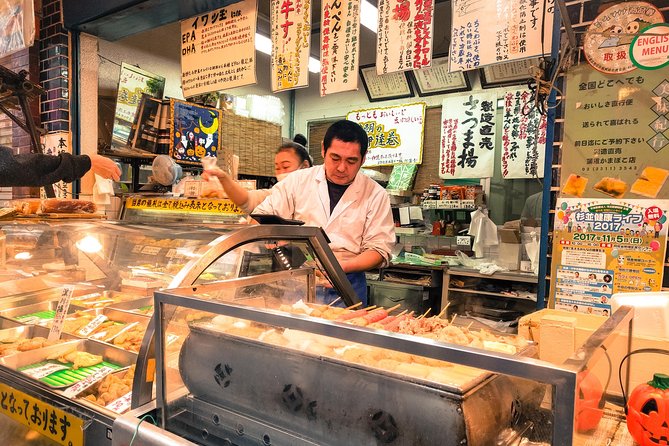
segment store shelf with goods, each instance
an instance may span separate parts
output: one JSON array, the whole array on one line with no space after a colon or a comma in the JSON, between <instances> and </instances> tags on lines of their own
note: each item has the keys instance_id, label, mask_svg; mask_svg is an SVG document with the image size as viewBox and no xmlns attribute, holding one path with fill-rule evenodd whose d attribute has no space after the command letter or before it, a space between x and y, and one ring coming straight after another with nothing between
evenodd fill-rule
<instances>
[{"instance_id":1,"label":"store shelf with goods","mask_svg":"<svg viewBox=\"0 0 669 446\"><path fill-rule=\"evenodd\" d=\"M485 275L476 270L454 267L444 272L442 295L442 309L448 305L448 314L470 315L498 321L514 321L519 317L535 310L537 305L537 291L539 279L535 274L520 272L498 272L492 275Z\"/></svg>"},{"instance_id":2,"label":"store shelf with goods","mask_svg":"<svg viewBox=\"0 0 669 446\"><path fill-rule=\"evenodd\" d=\"M471 210L476 209L477 205L475 200L424 200L422 204L423 209L439 209L462 210Z\"/></svg>"}]
</instances>

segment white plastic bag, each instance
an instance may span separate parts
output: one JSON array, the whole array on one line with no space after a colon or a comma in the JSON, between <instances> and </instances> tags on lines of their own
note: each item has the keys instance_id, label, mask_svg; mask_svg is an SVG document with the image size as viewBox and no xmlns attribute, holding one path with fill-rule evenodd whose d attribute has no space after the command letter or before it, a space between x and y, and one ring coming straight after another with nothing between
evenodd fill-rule
<instances>
[{"instance_id":1,"label":"white plastic bag","mask_svg":"<svg viewBox=\"0 0 669 446\"><path fill-rule=\"evenodd\" d=\"M201 185L200 198L225 198L226 194L217 176L211 175L206 182ZM217 167L217 158L208 156L201 159L202 164L204 171L211 170Z\"/></svg>"},{"instance_id":2,"label":"white plastic bag","mask_svg":"<svg viewBox=\"0 0 669 446\"><path fill-rule=\"evenodd\" d=\"M473 250L476 258L480 258L484 256L484 248L487 246L493 246L498 245L497 227L487 215L487 210L479 208L471 213L471 221L468 234L474 236Z\"/></svg>"}]
</instances>

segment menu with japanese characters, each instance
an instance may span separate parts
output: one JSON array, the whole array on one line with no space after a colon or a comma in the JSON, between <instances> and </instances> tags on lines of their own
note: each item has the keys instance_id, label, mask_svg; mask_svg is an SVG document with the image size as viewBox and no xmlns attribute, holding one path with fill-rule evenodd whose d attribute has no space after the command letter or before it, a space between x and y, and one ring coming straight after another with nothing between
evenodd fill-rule
<instances>
[{"instance_id":1,"label":"menu with japanese characters","mask_svg":"<svg viewBox=\"0 0 669 446\"><path fill-rule=\"evenodd\" d=\"M550 53L555 5L553 0L542 1L532 0L498 0L494 2L483 0L451 0L452 23L450 60L450 71L469 70L483 66L513 60L527 58Z\"/></svg>"},{"instance_id":2,"label":"menu with japanese characters","mask_svg":"<svg viewBox=\"0 0 669 446\"><path fill-rule=\"evenodd\" d=\"M255 56L255 36L257 16L257 0L246 0L222 8L181 21L181 54L182 88L185 97L247 85L256 83Z\"/></svg>"},{"instance_id":3,"label":"menu with japanese characters","mask_svg":"<svg viewBox=\"0 0 669 446\"><path fill-rule=\"evenodd\" d=\"M613 293L626 292L660 291L662 285L663 265L666 247L668 200L643 200L581 199L558 199L554 229L554 240L551 282L552 297L555 308L602 315L611 315L610 299Z\"/></svg>"},{"instance_id":4,"label":"menu with japanese characters","mask_svg":"<svg viewBox=\"0 0 669 446\"><path fill-rule=\"evenodd\" d=\"M667 181L669 170L669 83L663 70L650 71L640 70L625 74L603 74L583 64L571 69L567 75L567 89L561 179L561 193L566 196L597 198L669 198L669 188Z\"/></svg>"},{"instance_id":5,"label":"menu with japanese characters","mask_svg":"<svg viewBox=\"0 0 669 446\"><path fill-rule=\"evenodd\" d=\"M494 168L494 154L496 127L495 117L497 97L494 92L472 94L461 96L447 97L442 104L439 176L444 179L463 178L485 178L492 177Z\"/></svg>"},{"instance_id":6,"label":"menu with japanese characters","mask_svg":"<svg viewBox=\"0 0 669 446\"><path fill-rule=\"evenodd\" d=\"M398 106L352 111L347 115L347 119L360 124L367 133L369 141L369 147L364 167L399 164L420 164L422 160L423 138L425 115L425 102Z\"/></svg>"},{"instance_id":7,"label":"menu with japanese characters","mask_svg":"<svg viewBox=\"0 0 669 446\"><path fill-rule=\"evenodd\" d=\"M311 0L294 1L271 0L270 9L272 49L271 62L271 69L272 91L275 92L308 86L309 73L308 68L310 49L311 23Z\"/></svg>"},{"instance_id":8,"label":"menu with japanese characters","mask_svg":"<svg viewBox=\"0 0 669 446\"><path fill-rule=\"evenodd\" d=\"M347 1L322 1L321 20L321 38L320 59L321 63L320 84L320 96L328 94L358 89L358 82L360 18L360 0L349 0Z\"/></svg>"},{"instance_id":9,"label":"menu with japanese characters","mask_svg":"<svg viewBox=\"0 0 669 446\"><path fill-rule=\"evenodd\" d=\"M547 121L545 115L540 114L534 104L534 95L526 89L521 90L509 91L504 94L502 133L501 163L502 175L504 179L532 178L544 178L544 165Z\"/></svg>"},{"instance_id":10,"label":"menu with japanese characters","mask_svg":"<svg viewBox=\"0 0 669 446\"><path fill-rule=\"evenodd\" d=\"M378 74L415 69L420 69L431 65L432 56L434 4L433 0L379 0L378 5L378 28L376 65Z\"/></svg>"}]
</instances>

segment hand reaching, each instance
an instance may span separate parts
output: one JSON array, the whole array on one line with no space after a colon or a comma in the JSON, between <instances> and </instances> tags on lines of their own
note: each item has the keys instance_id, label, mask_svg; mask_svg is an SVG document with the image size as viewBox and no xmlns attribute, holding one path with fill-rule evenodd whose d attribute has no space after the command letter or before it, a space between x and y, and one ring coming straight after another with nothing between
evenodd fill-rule
<instances>
[{"instance_id":1,"label":"hand reaching","mask_svg":"<svg viewBox=\"0 0 669 446\"><path fill-rule=\"evenodd\" d=\"M95 174L99 175L104 178L108 179L112 179L114 181L119 181L120 179L121 171L117 164L113 160L96 154L97 155L89 155L91 162L91 171Z\"/></svg>"}]
</instances>

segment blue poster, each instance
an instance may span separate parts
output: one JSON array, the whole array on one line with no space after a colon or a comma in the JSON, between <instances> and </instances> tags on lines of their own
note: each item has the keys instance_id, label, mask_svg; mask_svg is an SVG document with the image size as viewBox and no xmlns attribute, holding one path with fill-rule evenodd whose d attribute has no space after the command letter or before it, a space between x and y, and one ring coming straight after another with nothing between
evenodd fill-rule
<instances>
[{"instance_id":1,"label":"blue poster","mask_svg":"<svg viewBox=\"0 0 669 446\"><path fill-rule=\"evenodd\" d=\"M202 158L206 156L212 156L216 157L220 148L220 133L221 111L217 109L172 99L170 109L171 125L170 129L171 155L176 161L185 162L200 163Z\"/></svg>"}]
</instances>

